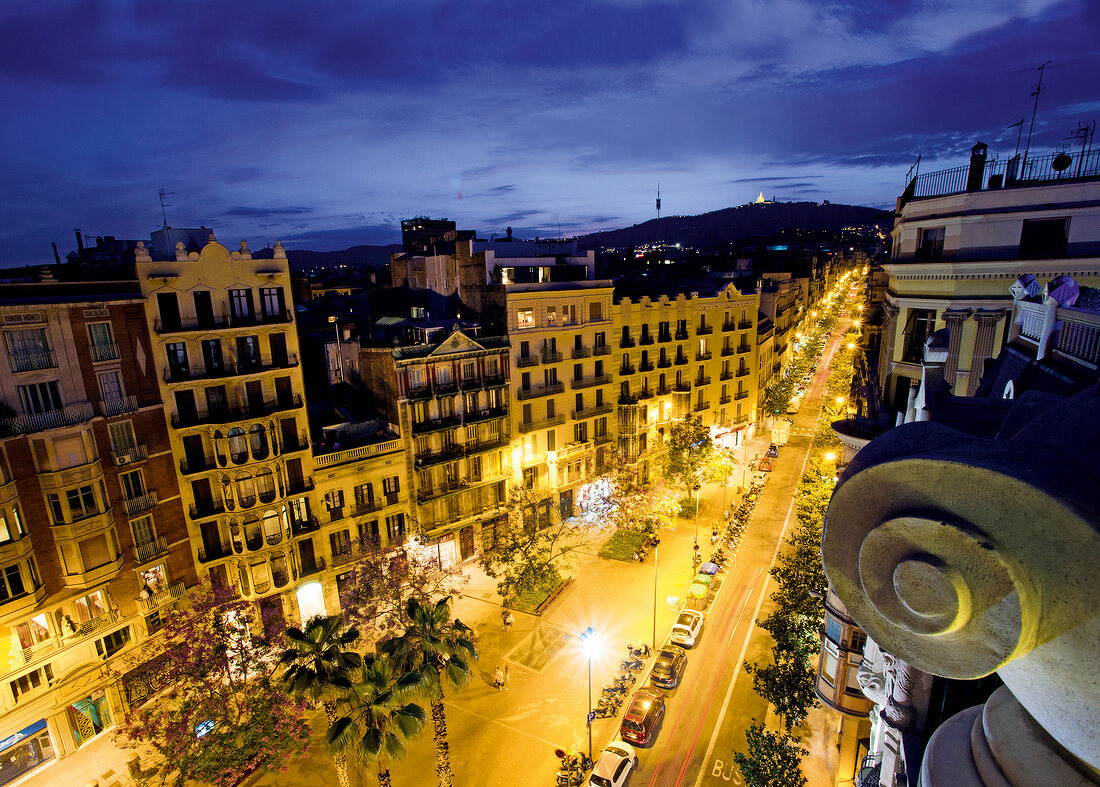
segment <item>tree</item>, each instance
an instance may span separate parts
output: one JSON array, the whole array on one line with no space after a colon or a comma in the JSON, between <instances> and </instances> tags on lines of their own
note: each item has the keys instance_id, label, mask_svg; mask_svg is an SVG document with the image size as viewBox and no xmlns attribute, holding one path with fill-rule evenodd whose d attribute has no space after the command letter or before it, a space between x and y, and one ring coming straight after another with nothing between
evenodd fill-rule
<instances>
[{"instance_id":1,"label":"tree","mask_svg":"<svg viewBox=\"0 0 1100 787\"><path fill-rule=\"evenodd\" d=\"M820 622L820 611L817 607L815 616L807 616L779 607L766 617L758 622L761 627L770 633L774 641L774 651L782 651L795 654L805 659L818 652L821 644L818 629Z\"/></svg>"},{"instance_id":2,"label":"tree","mask_svg":"<svg viewBox=\"0 0 1100 787\"><path fill-rule=\"evenodd\" d=\"M556 585L563 575L570 572L587 547L581 531L560 519L556 514L556 508L549 498L540 499L529 488L512 489L510 496L507 517L496 527L494 543L483 548L477 560L486 574L497 581L498 593L506 600L515 598L527 592Z\"/></svg>"},{"instance_id":3,"label":"tree","mask_svg":"<svg viewBox=\"0 0 1100 787\"><path fill-rule=\"evenodd\" d=\"M744 753L735 751L734 758L739 768L746 787L805 787L807 781L801 770L801 760L809 752L798 745L788 733L767 731L755 720L746 731L748 750Z\"/></svg>"},{"instance_id":4,"label":"tree","mask_svg":"<svg viewBox=\"0 0 1100 787\"><path fill-rule=\"evenodd\" d=\"M451 598L443 598L433 604L427 604L412 598L407 603L406 618L412 622L400 637L381 642L380 651L393 658L397 669L403 671L415 671L430 703L437 757L437 773L440 787L451 787L452 779L443 695L445 683L457 690L466 684L472 672L472 661L477 659L477 650L471 638L472 630L456 619L451 619Z\"/></svg>"},{"instance_id":5,"label":"tree","mask_svg":"<svg viewBox=\"0 0 1100 787\"><path fill-rule=\"evenodd\" d=\"M653 532L675 529L676 519L680 506L677 496L665 483L658 481L645 484L640 481L636 470L619 461L610 477L611 487L607 519L617 528Z\"/></svg>"},{"instance_id":6,"label":"tree","mask_svg":"<svg viewBox=\"0 0 1100 787\"><path fill-rule=\"evenodd\" d=\"M666 476L684 489L685 496L694 491L703 481L703 473L714 449L709 430L698 416L690 415L682 421L674 423L670 430L666 460Z\"/></svg>"},{"instance_id":7,"label":"tree","mask_svg":"<svg viewBox=\"0 0 1100 787\"><path fill-rule=\"evenodd\" d=\"M816 704L814 685L815 671L808 666L805 658L790 652L773 650L775 661L767 666L745 663L745 669L753 678L754 691L770 703L782 720L787 732L804 722L810 708Z\"/></svg>"},{"instance_id":8,"label":"tree","mask_svg":"<svg viewBox=\"0 0 1100 787\"><path fill-rule=\"evenodd\" d=\"M336 722L336 697L351 687L348 673L361 664L361 656L349 648L359 637L358 629L345 627L343 619L340 615L316 616L308 620L303 630L293 626L285 630L284 635L292 644L283 652L279 663L286 668L283 677L284 686L292 695L310 700L314 706L321 704L330 725ZM350 781L344 754L337 751L334 755L334 764L340 785L350 787Z\"/></svg>"},{"instance_id":9,"label":"tree","mask_svg":"<svg viewBox=\"0 0 1100 787\"><path fill-rule=\"evenodd\" d=\"M404 616L408 600L414 598L427 603L444 596L456 597L469 580L457 566L442 566L434 549L423 549L414 545L379 547L376 541L367 540L359 544L360 556L350 567L340 592L340 602L346 621L358 629L366 642L378 642L402 632L409 622Z\"/></svg>"},{"instance_id":10,"label":"tree","mask_svg":"<svg viewBox=\"0 0 1100 787\"><path fill-rule=\"evenodd\" d=\"M350 755L363 764L377 764L379 787L390 787L389 766L403 758L406 753L405 741L419 735L426 718L425 710L418 704L403 702L421 688L421 677L416 671L397 675L390 658L377 654L368 654L349 674L350 686L340 700L341 716L332 720L325 740L340 759Z\"/></svg>"},{"instance_id":11,"label":"tree","mask_svg":"<svg viewBox=\"0 0 1100 787\"><path fill-rule=\"evenodd\" d=\"M195 595L189 606L167 612L161 632L138 651L134 660L144 662L155 659L160 663L159 677L168 688L161 696L129 711L117 728L123 746L149 745L159 754L161 783L205 782L220 787L234 784L254 770L285 770L289 759L306 755L311 731L303 716L308 703L288 696L274 674L278 666L273 647L258 634L264 624L252 602L229 597L228 591L206 591ZM278 627L268 626L268 636L273 636Z\"/></svg>"}]
</instances>

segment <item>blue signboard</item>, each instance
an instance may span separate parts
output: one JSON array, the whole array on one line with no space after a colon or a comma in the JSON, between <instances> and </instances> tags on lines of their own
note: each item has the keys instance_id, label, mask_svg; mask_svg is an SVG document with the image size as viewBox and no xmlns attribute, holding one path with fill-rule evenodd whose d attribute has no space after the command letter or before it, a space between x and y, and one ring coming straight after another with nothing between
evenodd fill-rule
<instances>
[{"instance_id":1,"label":"blue signboard","mask_svg":"<svg viewBox=\"0 0 1100 787\"><path fill-rule=\"evenodd\" d=\"M45 729L47 725L46 719L42 719L37 722L10 736L0 742L0 752L33 735Z\"/></svg>"}]
</instances>

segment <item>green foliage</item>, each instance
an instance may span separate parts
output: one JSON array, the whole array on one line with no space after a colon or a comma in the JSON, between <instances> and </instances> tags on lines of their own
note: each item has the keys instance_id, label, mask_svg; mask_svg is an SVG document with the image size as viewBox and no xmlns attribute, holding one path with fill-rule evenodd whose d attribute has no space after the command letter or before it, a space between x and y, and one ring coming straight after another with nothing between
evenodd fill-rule
<instances>
[{"instance_id":1,"label":"green foliage","mask_svg":"<svg viewBox=\"0 0 1100 787\"><path fill-rule=\"evenodd\" d=\"M808 752L796 744L789 734L782 732L773 732L765 730L762 725L754 720L746 732L747 752L736 752L733 757L739 768L745 787L805 787L807 781L801 770L801 760Z\"/></svg>"},{"instance_id":2,"label":"green foliage","mask_svg":"<svg viewBox=\"0 0 1100 787\"><path fill-rule=\"evenodd\" d=\"M546 575L540 583L513 596L509 600L509 607L523 612L532 613L544 602L563 581L560 575L555 572Z\"/></svg>"},{"instance_id":3,"label":"green foliage","mask_svg":"<svg viewBox=\"0 0 1100 787\"><path fill-rule=\"evenodd\" d=\"M773 654L776 660L768 666L745 663L745 669L753 678L754 691L769 702L783 721L785 729L789 732L805 720L811 707L816 704L814 689L815 672L807 663L805 658L791 652L776 650Z\"/></svg>"},{"instance_id":4,"label":"green foliage","mask_svg":"<svg viewBox=\"0 0 1100 787\"><path fill-rule=\"evenodd\" d=\"M731 449L721 448L716 447L713 452L705 469L705 480L711 483L720 484L726 484L730 475L741 466Z\"/></svg>"},{"instance_id":5,"label":"green foliage","mask_svg":"<svg viewBox=\"0 0 1100 787\"><path fill-rule=\"evenodd\" d=\"M669 434L665 471L667 478L688 493L692 492L704 479L704 471L709 462L714 449L709 430L698 416L691 415L686 418L673 424Z\"/></svg>"},{"instance_id":6,"label":"green foliage","mask_svg":"<svg viewBox=\"0 0 1100 787\"><path fill-rule=\"evenodd\" d=\"M618 528L598 552L599 557L631 562L634 554L644 542L648 536L646 532L620 528Z\"/></svg>"},{"instance_id":7,"label":"green foliage","mask_svg":"<svg viewBox=\"0 0 1100 787\"><path fill-rule=\"evenodd\" d=\"M664 482L641 483L636 470L620 459L611 475L611 491L607 503L609 508L608 521L617 528L648 532L675 528L675 520L678 510L676 495Z\"/></svg>"},{"instance_id":8,"label":"green foliage","mask_svg":"<svg viewBox=\"0 0 1100 787\"><path fill-rule=\"evenodd\" d=\"M362 658L350 648L360 635L356 628L346 628L341 614L327 616L316 616L307 621L303 629L288 627L283 634L291 644L280 656L280 664L286 668L283 677L284 686L294 695L307 698L315 704L325 697L331 697L339 693L348 686L347 673L359 665Z\"/></svg>"},{"instance_id":9,"label":"green foliage","mask_svg":"<svg viewBox=\"0 0 1100 787\"><path fill-rule=\"evenodd\" d=\"M548 499L539 499L529 489L516 489L511 495L507 520L496 529L496 542L481 552L477 560L487 575L496 580L499 594L507 601L559 582L561 576L570 574L587 547L579 529L561 521L557 516L557 507Z\"/></svg>"}]
</instances>

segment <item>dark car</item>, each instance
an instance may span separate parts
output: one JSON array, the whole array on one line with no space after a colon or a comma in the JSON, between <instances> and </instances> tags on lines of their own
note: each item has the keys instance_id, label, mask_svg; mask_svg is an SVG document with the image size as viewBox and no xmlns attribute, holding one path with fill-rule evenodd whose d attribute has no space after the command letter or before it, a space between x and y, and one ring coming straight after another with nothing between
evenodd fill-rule
<instances>
[{"instance_id":1,"label":"dark car","mask_svg":"<svg viewBox=\"0 0 1100 787\"><path fill-rule=\"evenodd\" d=\"M778 458L779 454L778 447L774 444L770 444L765 454L766 457L774 458Z\"/></svg>"},{"instance_id":2,"label":"dark car","mask_svg":"<svg viewBox=\"0 0 1100 787\"><path fill-rule=\"evenodd\" d=\"M664 647L658 654L657 659L650 676L652 685L663 688L672 689L678 685L686 664L687 657L683 649L672 647Z\"/></svg>"},{"instance_id":3,"label":"dark car","mask_svg":"<svg viewBox=\"0 0 1100 787\"><path fill-rule=\"evenodd\" d=\"M646 688L635 693L621 723L620 732L622 738L631 743L644 746L650 743L655 737L657 727L663 717L665 710L665 699L662 693L654 689Z\"/></svg>"}]
</instances>

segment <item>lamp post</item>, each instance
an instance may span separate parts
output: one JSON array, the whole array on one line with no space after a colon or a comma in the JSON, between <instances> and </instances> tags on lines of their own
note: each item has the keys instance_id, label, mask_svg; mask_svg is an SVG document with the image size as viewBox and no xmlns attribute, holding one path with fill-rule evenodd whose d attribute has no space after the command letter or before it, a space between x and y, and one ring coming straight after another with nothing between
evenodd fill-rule
<instances>
[{"instance_id":1,"label":"lamp post","mask_svg":"<svg viewBox=\"0 0 1100 787\"><path fill-rule=\"evenodd\" d=\"M592 658L593 654L598 648L599 644L593 627L589 626L581 633L579 638L586 653L588 664L588 706L589 710L586 719L586 725L588 729L588 757L591 762L593 752L592 745L592 732L591 728L592 718L592 683L591 679L592 669Z\"/></svg>"},{"instance_id":2,"label":"lamp post","mask_svg":"<svg viewBox=\"0 0 1100 787\"><path fill-rule=\"evenodd\" d=\"M658 552L660 539L655 538L653 544L654 566L654 579L653 584L654 588L653 599L653 610L652 647L656 651L656 622L658 587Z\"/></svg>"}]
</instances>

